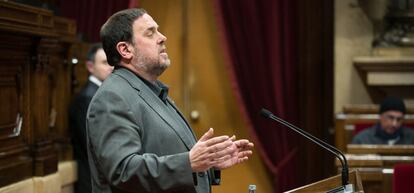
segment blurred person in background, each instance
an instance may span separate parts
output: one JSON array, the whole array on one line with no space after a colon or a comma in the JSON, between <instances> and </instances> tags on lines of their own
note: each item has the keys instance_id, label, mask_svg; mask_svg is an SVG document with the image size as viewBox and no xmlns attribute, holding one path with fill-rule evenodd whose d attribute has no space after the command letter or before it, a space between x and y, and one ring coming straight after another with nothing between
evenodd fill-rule
<instances>
[{"instance_id":1,"label":"blurred person in background","mask_svg":"<svg viewBox=\"0 0 414 193\"><path fill-rule=\"evenodd\" d=\"M102 83L109 75L113 71L113 67L108 64L106 56L101 43L97 43L92 45L87 54L86 67L89 73L88 81L77 96L73 100L69 109L69 126L71 134L72 143L74 150L74 157L77 162L78 180L75 185L75 193L91 193L91 187L90 168L88 162L86 142L86 116L88 107L91 100L97 90Z\"/></svg>"}]
</instances>

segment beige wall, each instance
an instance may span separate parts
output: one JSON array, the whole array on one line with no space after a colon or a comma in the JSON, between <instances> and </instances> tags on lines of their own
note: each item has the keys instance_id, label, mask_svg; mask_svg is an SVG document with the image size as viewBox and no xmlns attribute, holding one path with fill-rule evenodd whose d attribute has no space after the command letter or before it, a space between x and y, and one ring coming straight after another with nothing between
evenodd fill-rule
<instances>
[{"instance_id":1,"label":"beige wall","mask_svg":"<svg viewBox=\"0 0 414 193\"><path fill-rule=\"evenodd\" d=\"M370 21L359 5L358 0L336 0L335 2L334 37L335 38L334 53L334 112L340 112L344 104L370 104L372 101L364 84L352 63L353 58L359 56L367 56L371 55L371 44L373 37L373 27Z\"/></svg>"},{"instance_id":2,"label":"beige wall","mask_svg":"<svg viewBox=\"0 0 414 193\"><path fill-rule=\"evenodd\" d=\"M76 165L76 161L63 161L58 164L58 172L46 176L40 177L34 177L0 188L0 193L73 193L73 185L77 178Z\"/></svg>"}]
</instances>

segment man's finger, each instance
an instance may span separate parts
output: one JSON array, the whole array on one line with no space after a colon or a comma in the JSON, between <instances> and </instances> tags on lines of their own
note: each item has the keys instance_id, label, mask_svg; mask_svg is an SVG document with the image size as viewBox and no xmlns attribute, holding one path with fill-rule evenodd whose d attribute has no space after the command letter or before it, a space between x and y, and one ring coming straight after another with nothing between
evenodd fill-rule
<instances>
[{"instance_id":1,"label":"man's finger","mask_svg":"<svg viewBox=\"0 0 414 193\"><path fill-rule=\"evenodd\" d=\"M212 153L212 157L218 158L221 157L228 155L232 155L237 149L235 148L231 148L231 145L233 144L220 144L220 146L215 146L217 147L212 146L208 151Z\"/></svg>"},{"instance_id":2,"label":"man's finger","mask_svg":"<svg viewBox=\"0 0 414 193\"><path fill-rule=\"evenodd\" d=\"M238 140L234 142L238 148L243 149L250 149L254 147L254 144L251 142L245 139L241 139L243 140Z\"/></svg>"},{"instance_id":3,"label":"man's finger","mask_svg":"<svg viewBox=\"0 0 414 193\"><path fill-rule=\"evenodd\" d=\"M247 139L241 139L233 142L237 145L235 146L241 147L239 146L244 146L250 143Z\"/></svg>"},{"instance_id":4,"label":"man's finger","mask_svg":"<svg viewBox=\"0 0 414 193\"><path fill-rule=\"evenodd\" d=\"M211 153L216 153L225 149L230 149L233 144L230 140L223 140L225 141L214 144L210 146L207 146L207 151Z\"/></svg>"},{"instance_id":5,"label":"man's finger","mask_svg":"<svg viewBox=\"0 0 414 193\"><path fill-rule=\"evenodd\" d=\"M214 134L214 130L213 128L209 128L209 130L204 134L203 135L199 140L200 141L205 141L211 138Z\"/></svg>"},{"instance_id":6,"label":"man's finger","mask_svg":"<svg viewBox=\"0 0 414 193\"><path fill-rule=\"evenodd\" d=\"M232 158L231 157L230 155L227 155L219 158L211 159L210 164L212 165L216 165L220 163L228 160Z\"/></svg>"},{"instance_id":7,"label":"man's finger","mask_svg":"<svg viewBox=\"0 0 414 193\"><path fill-rule=\"evenodd\" d=\"M208 147L211 146L216 145L214 144L222 143L228 140L230 138L227 136L218 136L216 137L210 138L206 140L205 139L206 144Z\"/></svg>"},{"instance_id":8,"label":"man's finger","mask_svg":"<svg viewBox=\"0 0 414 193\"><path fill-rule=\"evenodd\" d=\"M252 155L254 153L250 150L245 151L239 152L238 156L239 158L248 157Z\"/></svg>"}]
</instances>

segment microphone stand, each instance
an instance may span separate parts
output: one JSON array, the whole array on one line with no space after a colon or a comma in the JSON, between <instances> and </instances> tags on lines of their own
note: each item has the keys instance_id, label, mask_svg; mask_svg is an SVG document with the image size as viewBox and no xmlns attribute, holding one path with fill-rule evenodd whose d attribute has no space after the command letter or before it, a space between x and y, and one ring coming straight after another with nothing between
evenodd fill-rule
<instances>
[{"instance_id":1,"label":"microphone stand","mask_svg":"<svg viewBox=\"0 0 414 193\"><path fill-rule=\"evenodd\" d=\"M330 152L336 156L339 160L341 164L342 168L341 176L342 178L342 185L341 189L335 189L327 192L330 193L339 192L343 191L348 192L353 192L353 189L352 184L349 184L349 172L348 167L347 160L343 153L339 150L331 145L319 139L305 131L290 123L274 115L273 113L266 109L262 108L260 112L262 116L266 117L278 122L287 127L291 129L305 137L311 141L317 144ZM351 189L349 190L346 189Z\"/></svg>"}]
</instances>

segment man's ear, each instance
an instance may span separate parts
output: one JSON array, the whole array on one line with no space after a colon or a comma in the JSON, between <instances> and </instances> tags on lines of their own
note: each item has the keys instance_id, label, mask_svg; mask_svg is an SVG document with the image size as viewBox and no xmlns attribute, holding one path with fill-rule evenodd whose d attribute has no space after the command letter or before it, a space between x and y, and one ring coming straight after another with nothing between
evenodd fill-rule
<instances>
[{"instance_id":1,"label":"man's ear","mask_svg":"<svg viewBox=\"0 0 414 193\"><path fill-rule=\"evenodd\" d=\"M118 42L116 46L118 52L121 56L122 58L127 59L132 59L133 54L132 53L132 48L129 43L125 42Z\"/></svg>"},{"instance_id":2,"label":"man's ear","mask_svg":"<svg viewBox=\"0 0 414 193\"><path fill-rule=\"evenodd\" d=\"M94 73L94 63L93 62L88 60L87 62L86 60L86 67L89 73L92 74Z\"/></svg>"}]
</instances>

